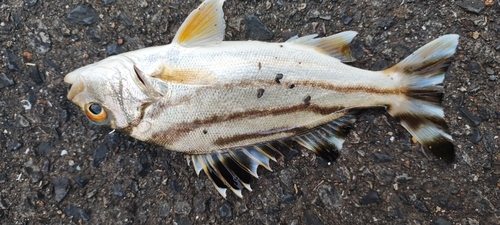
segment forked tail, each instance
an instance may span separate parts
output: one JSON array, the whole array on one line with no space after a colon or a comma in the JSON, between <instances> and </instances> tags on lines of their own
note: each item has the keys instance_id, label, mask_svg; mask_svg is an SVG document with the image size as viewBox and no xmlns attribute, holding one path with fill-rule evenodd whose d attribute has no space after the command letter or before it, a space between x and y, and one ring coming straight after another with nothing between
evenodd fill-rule
<instances>
[{"instance_id":1,"label":"forked tail","mask_svg":"<svg viewBox=\"0 0 500 225\"><path fill-rule=\"evenodd\" d=\"M450 63L451 58L455 52L458 42L459 35L451 34L441 37L420 48L411 55L396 65L382 72L401 77L406 84L406 99L397 101L390 105L388 109L389 114L398 120L402 126L406 128L416 140L432 152L433 154L447 162L452 162L455 158L455 151L451 136L444 118L444 113L441 104L443 96L443 80Z\"/></svg>"}]
</instances>

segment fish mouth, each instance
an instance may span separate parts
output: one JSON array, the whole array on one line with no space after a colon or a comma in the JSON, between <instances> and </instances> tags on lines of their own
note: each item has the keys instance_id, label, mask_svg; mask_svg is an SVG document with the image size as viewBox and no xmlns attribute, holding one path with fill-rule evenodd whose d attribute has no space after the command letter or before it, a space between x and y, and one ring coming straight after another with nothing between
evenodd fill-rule
<instances>
[{"instance_id":1,"label":"fish mouth","mask_svg":"<svg viewBox=\"0 0 500 225\"><path fill-rule=\"evenodd\" d=\"M64 78L64 82L71 84L72 84L77 81L78 77L79 76L75 73L74 72L67 74Z\"/></svg>"},{"instance_id":2,"label":"fish mouth","mask_svg":"<svg viewBox=\"0 0 500 225\"><path fill-rule=\"evenodd\" d=\"M85 86L83 81L81 77L74 73L69 73L71 74L66 75L64 79L65 82L71 84L71 87L69 91L68 90L67 98L71 101L75 102L75 103L79 105L81 104L74 101L73 100L75 97L77 95L85 90Z\"/></svg>"}]
</instances>

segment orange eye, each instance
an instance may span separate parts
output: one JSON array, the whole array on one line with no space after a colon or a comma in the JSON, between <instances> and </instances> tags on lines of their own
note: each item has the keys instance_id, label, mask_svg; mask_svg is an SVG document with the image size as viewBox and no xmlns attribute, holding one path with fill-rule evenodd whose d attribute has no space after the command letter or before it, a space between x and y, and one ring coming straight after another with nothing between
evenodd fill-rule
<instances>
[{"instance_id":1,"label":"orange eye","mask_svg":"<svg viewBox=\"0 0 500 225\"><path fill-rule=\"evenodd\" d=\"M87 117L94 122L99 123L105 123L107 118L107 114L106 112L99 104L95 103L90 103L86 106L85 110Z\"/></svg>"}]
</instances>

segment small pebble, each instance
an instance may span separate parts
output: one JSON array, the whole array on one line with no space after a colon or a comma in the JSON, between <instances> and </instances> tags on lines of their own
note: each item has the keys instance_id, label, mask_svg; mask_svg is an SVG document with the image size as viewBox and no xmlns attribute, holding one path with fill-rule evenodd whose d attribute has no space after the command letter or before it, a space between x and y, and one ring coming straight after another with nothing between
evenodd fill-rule
<instances>
[{"instance_id":1,"label":"small pebble","mask_svg":"<svg viewBox=\"0 0 500 225\"><path fill-rule=\"evenodd\" d=\"M381 200L377 192L375 191L371 191L360 200L359 199L359 203L362 205L365 205L373 203L381 204Z\"/></svg>"},{"instance_id":2,"label":"small pebble","mask_svg":"<svg viewBox=\"0 0 500 225\"><path fill-rule=\"evenodd\" d=\"M151 165L147 156L147 154L141 153L137 158L137 171L139 175L144 177L145 176L149 173L151 166Z\"/></svg>"},{"instance_id":3,"label":"small pebble","mask_svg":"<svg viewBox=\"0 0 500 225\"><path fill-rule=\"evenodd\" d=\"M47 156L51 151L55 149L56 148L46 142L41 142L38 147L37 154L40 156Z\"/></svg>"},{"instance_id":4,"label":"small pebble","mask_svg":"<svg viewBox=\"0 0 500 225\"><path fill-rule=\"evenodd\" d=\"M29 74L31 78L36 84L40 84L43 83L43 80L41 75L38 69L38 66L34 65L36 66L29 66Z\"/></svg>"},{"instance_id":5,"label":"small pebble","mask_svg":"<svg viewBox=\"0 0 500 225\"><path fill-rule=\"evenodd\" d=\"M44 58L44 62L48 65L53 68L54 71L58 72L62 72L62 70L56 63L49 59L48 58Z\"/></svg>"},{"instance_id":6,"label":"small pebble","mask_svg":"<svg viewBox=\"0 0 500 225\"><path fill-rule=\"evenodd\" d=\"M475 115L472 113L467 109L463 107L460 107L459 110L469 121L473 123L474 126L478 126L482 121L482 117L481 119L480 117Z\"/></svg>"},{"instance_id":7,"label":"small pebble","mask_svg":"<svg viewBox=\"0 0 500 225\"><path fill-rule=\"evenodd\" d=\"M22 143L18 142L19 141L14 141L14 142L10 144L7 148L7 151L15 151L19 150L22 146Z\"/></svg>"},{"instance_id":8,"label":"small pebble","mask_svg":"<svg viewBox=\"0 0 500 225\"><path fill-rule=\"evenodd\" d=\"M273 34L264 24L258 17L252 14L253 15L246 15L245 18L245 24L246 22L245 31L245 38L251 40L258 40L263 41L270 40L273 36Z\"/></svg>"},{"instance_id":9,"label":"small pebble","mask_svg":"<svg viewBox=\"0 0 500 225\"><path fill-rule=\"evenodd\" d=\"M9 49L7 49L5 50L5 54L7 61L7 68L12 71L22 72L18 65L18 61L19 62L13 51Z\"/></svg>"},{"instance_id":10,"label":"small pebble","mask_svg":"<svg viewBox=\"0 0 500 225\"><path fill-rule=\"evenodd\" d=\"M372 156L375 162L380 163L388 162L392 162L393 160L394 159L390 156L386 154L382 153L374 153Z\"/></svg>"},{"instance_id":11,"label":"small pebble","mask_svg":"<svg viewBox=\"0 0 500 225\"><path fill-rule=\"evenodd\" d=\"M115 2L117 0L102 0L102 1L105 5L109 5Z\"/></svg>"},{"instance_id":12,"label":"small pebble","mask_svg":"<svg viewBox=\"0 0 500 225\"><path fill-rule=\"evenodd\" d=\"M125 52L125 50L122 46L115 44L111 44L113 45L108 46L108 55L110 56L119 54Z\"/></svg>"},{"instance_id":13,"label":"small pebble","mask_svg":"<svg viewBox=\"0 0 500 225\"><path fill-rule=\"evenodd\" d=\"M485 8L483 1L479 0L467 0L463 1L457 1L456 4L460 7L470 12L472 12L478 14Z\"/></svg>"},{"instance_id":14,"label":"small pebble","mask_svg":"<svg viewBox=\"0 0 500 225\"><path fill-rule=\"evenodd\" d=\"M230 219L232 217L231 206L230 207L229 203L225 202L219 209L219 213L222 219L223 218Z\"/></svg>"},{"instance_id":15,"label":"small pebble","mask_svg":"<svg viewBox=\"0 0 500 225\"><path fill-rule=\"evenodd\" d=\"M85 32L90 39L95 42L100 42L101 40L101 38L96 29L90 27L88 28L87 28Z\"/></svg>"},{"instance_id":16,"label":"small pebble","mask_svg":"<svg viewBox=\"0 0 500 225\"><path fill-rule=\"evenodd\" d=\"M186 201L178 201L180 202L176 202L174 206L174 211L176 214L187 215L191 212L191 204Z\"/></svg>"},{"instance_id":17,"label":"small pebble","mask_svg":"<svg viewBox=\"0 0 500 225\"><path fill-rule=\"evenodd\" d=\"M313 213L309 212L305 212L304 214L305 220L305 224L312 225L323 225L324 223Z\"/></svg>"},{"instance_id":18,"label":"small pebble","mask_svg":"<svg viewBox=\"0 0 500 225\"><path fill-rule=\"evenodd\" d=\"M62 177L55 178L53 181L55 197L55 199L57 202L61 202L64 197L65 197L69 190L70 189L69 182L68 178L64 177L60 176Z\"/></svg>"},{"instance_id":19,"label":"small pebble","mask_svg":"<svg viewBox=\"0 0 500 225\"><path fill-rule=\"evenodd\" d=\"M33 183L38 183L43 178L43 174L40 172L39 168L33 165L29 165L25 167L24 168L24 173L30 178Z\"/></svg>"},{"instance_id":20,"label":"small pebble","mask_svg":"<svg viewBox=\"0 0 500 225\"><path fill-rule=\"evenodd\" d=\"M63 211L67 216L78 218L84 221L88 221L90 218L90 217L82 208L69 204L71 205L66 206Z\"/></svg>"},{"instance_id":21,"label":"small pebble","mask_svg":"<svg viewBox=\"0 0 500 225\"><path fill-rule=\"evenodd\" d=\"M113 193L116 197L117 196L121 198L124 198L126 194L124 190L121 185L117 184L116 184L113 189Z\"/></svg>"},{"instance_id":22,"label":"small pebble","mask_svg":"<svg viewBox=\"0 0 500 225\"><path fill-rule=\"evenodd\" d=\"M107 154L108 148L106 144L103 143L99 145L94 151L92 164L94 167L98 167L105 159Z\"/></svg>"},{"instance_id":23,"label":"small pebble","mask_svg":"<svg viewBox=\"0 0 500 225\"><path fill-rule=\"evenodd\" d=\"M5 73L0 73L0 89L5 87L9 87L14 85L15 83L12 79L8 78Z\"/></svg>"},{"instance_id":24,"label":"small pebble","mask_svg":"<svg viewBox=\"0 0 500 225\"><path fill-rule=\"evenodd\" d=\"M86 5L81 5L77 7L70 12L69 12L67 16L67 20L73 23L84 25L90 25L99 21L99 15L95 9L90 5L84 4Z\"/></svg>"},{"instance_id":25,"label":"small pebble","mask_svg":"<svg viewBox=\"0 0 500 225\"><path fill-rule=\"evenodd\" d=\"M133 25L133 22L131 18L126 14L122 12L121 14L120 12L120 16L119 16L125 24L125 25L130 27L131 26Z\"/></svg>"},{"instance_id":26,"label":"small pebble","mask_svg":"<svg viewBox=\"0 0 500 225\"><path fill-rule=\"evenodd\" d=\"M417 199L416 198L413 202L413 204L419 211L423 212L428 213L429 211L427 207L424 202L421 201Z\"/></svg>"},{"instance_id":27,"label":"small pebble","mask_svg":"<svg viewBox=\"0 0 500 225\"><path fill-rule=\"evenodd\" d=\"M159 205L158 210L158 216L163 217L161 218L166 218L170 216L171 207L167 202L163 202Z\"/></svg>"},{"instance_id":28,"label":"small pebble","mask_svg":"<svg viewBox=\"0 0 500 225\"><path fill-rule=\"evenodd\" d=\"M342 196L340 194L335 188L330 185L322 185L317 188L318 196L319 196L321 201L326 207L330 208L334 207L335 208L339 208L342 206L343 202Z\"/></svg>"},{"instance_id":29,"label":"small pebble","mask_svg":"<svg viewBox=\"0 0 500 225\"><path fill-rule=\"evenodd\" d=\"M442 217L439 217L430 224L432 225L452 225L452 223L447 220L446 219Z\"/></svg>"},{"instance_id":30,"label":"small pebble","mask_svg":"<svg viewBox=\"0 0 500 225\"><path fill-rule=\"evenodd\" d=\"M24 0L24 4L25 2L26 6L31 7L35 6L37 2L37 0Z\"/></svg>"},{"instance_id":31,"label":"small pebble","mask_svg":"<svg viewBox=\"0 0 500 225\"><path fill-rule=\"evenodd\" d=\"M293 204L295 202L296 198L294 195L290 194L286 194L282 196L281 199L283 203L288 204Z\"/></svg>"}]
</instances>

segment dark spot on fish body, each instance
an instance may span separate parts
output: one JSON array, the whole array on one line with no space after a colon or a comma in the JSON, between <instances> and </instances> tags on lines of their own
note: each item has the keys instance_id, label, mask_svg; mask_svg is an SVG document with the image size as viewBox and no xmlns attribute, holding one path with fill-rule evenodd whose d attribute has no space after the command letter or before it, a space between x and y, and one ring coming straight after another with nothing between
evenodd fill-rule
<instances>
[{"instance_id":1,"label":"dark spot on fish body","mask_svg":"<svg viewBox=\"0 0 500 225\"><path fill-rule=\"evenodd\" d=\"M281 45L280 44L280 48L283 48L285 46Z\"/></svg>"},{"instance_id":2,"label":"dark spot on fish body","mask_svg":"<svg viewBox=\"0 0 500 225\"><path fill-rule=\"evenodd\" d=\"M305 97L303 101L304 101L304 105L307 107L311 105L311 101L310 103L311 99L311 96L309 95Z\"/></svg>"},{"instance_id":3,"label":"dark spot on fish body","mask_svg":"<svg viewBox=\"0 0 500 225\"><path fill-rule=\"evenodd\" d=\"M202 132L204 133L202 134L207 134L208 132L208 131L204 129Z\"/></svg>"},{"instance_id":4,"label":"dark spot on fish body","mask_svg":"<svg viewBox=\"0 0 500 225\"><path fill-rule=\"evenodd\" d=\"M279 81L283 78L283 74L281 73L277 73L279 74L276 74L275 78L275 82L279 84L282 83Z\"/></svg>"},{"instance_id":5,"label":"dark spot on fish body","mask_svg":"<svg viewBox=\"0 0 500 225\"><path fill-rule=\"evenodd\" d=\"M261 98L263 95L265 91L265 90L261 88L262 89L258 89L257 94L257 98Z\"/></svg>"},{"instance_id":6,"label":"dark spot on fish body","mask_svg":"<svg viewBox=\"0 0 500 225\"><path fill-rule=\"evenodd\" d=\"M295 88L295 84L290 84L289 87L291 89Z\"/></svg>"},{"instance_id":7,"label":"dark spot on fish body","mask_svg":"<svg viewBox=\"0 0 500 225\"><path fill-rule=\"evenodd\" d=\"M262 66L261 62L259 62L258 65L258 69L261 70Z\"/></svg>"}]
</instances>

